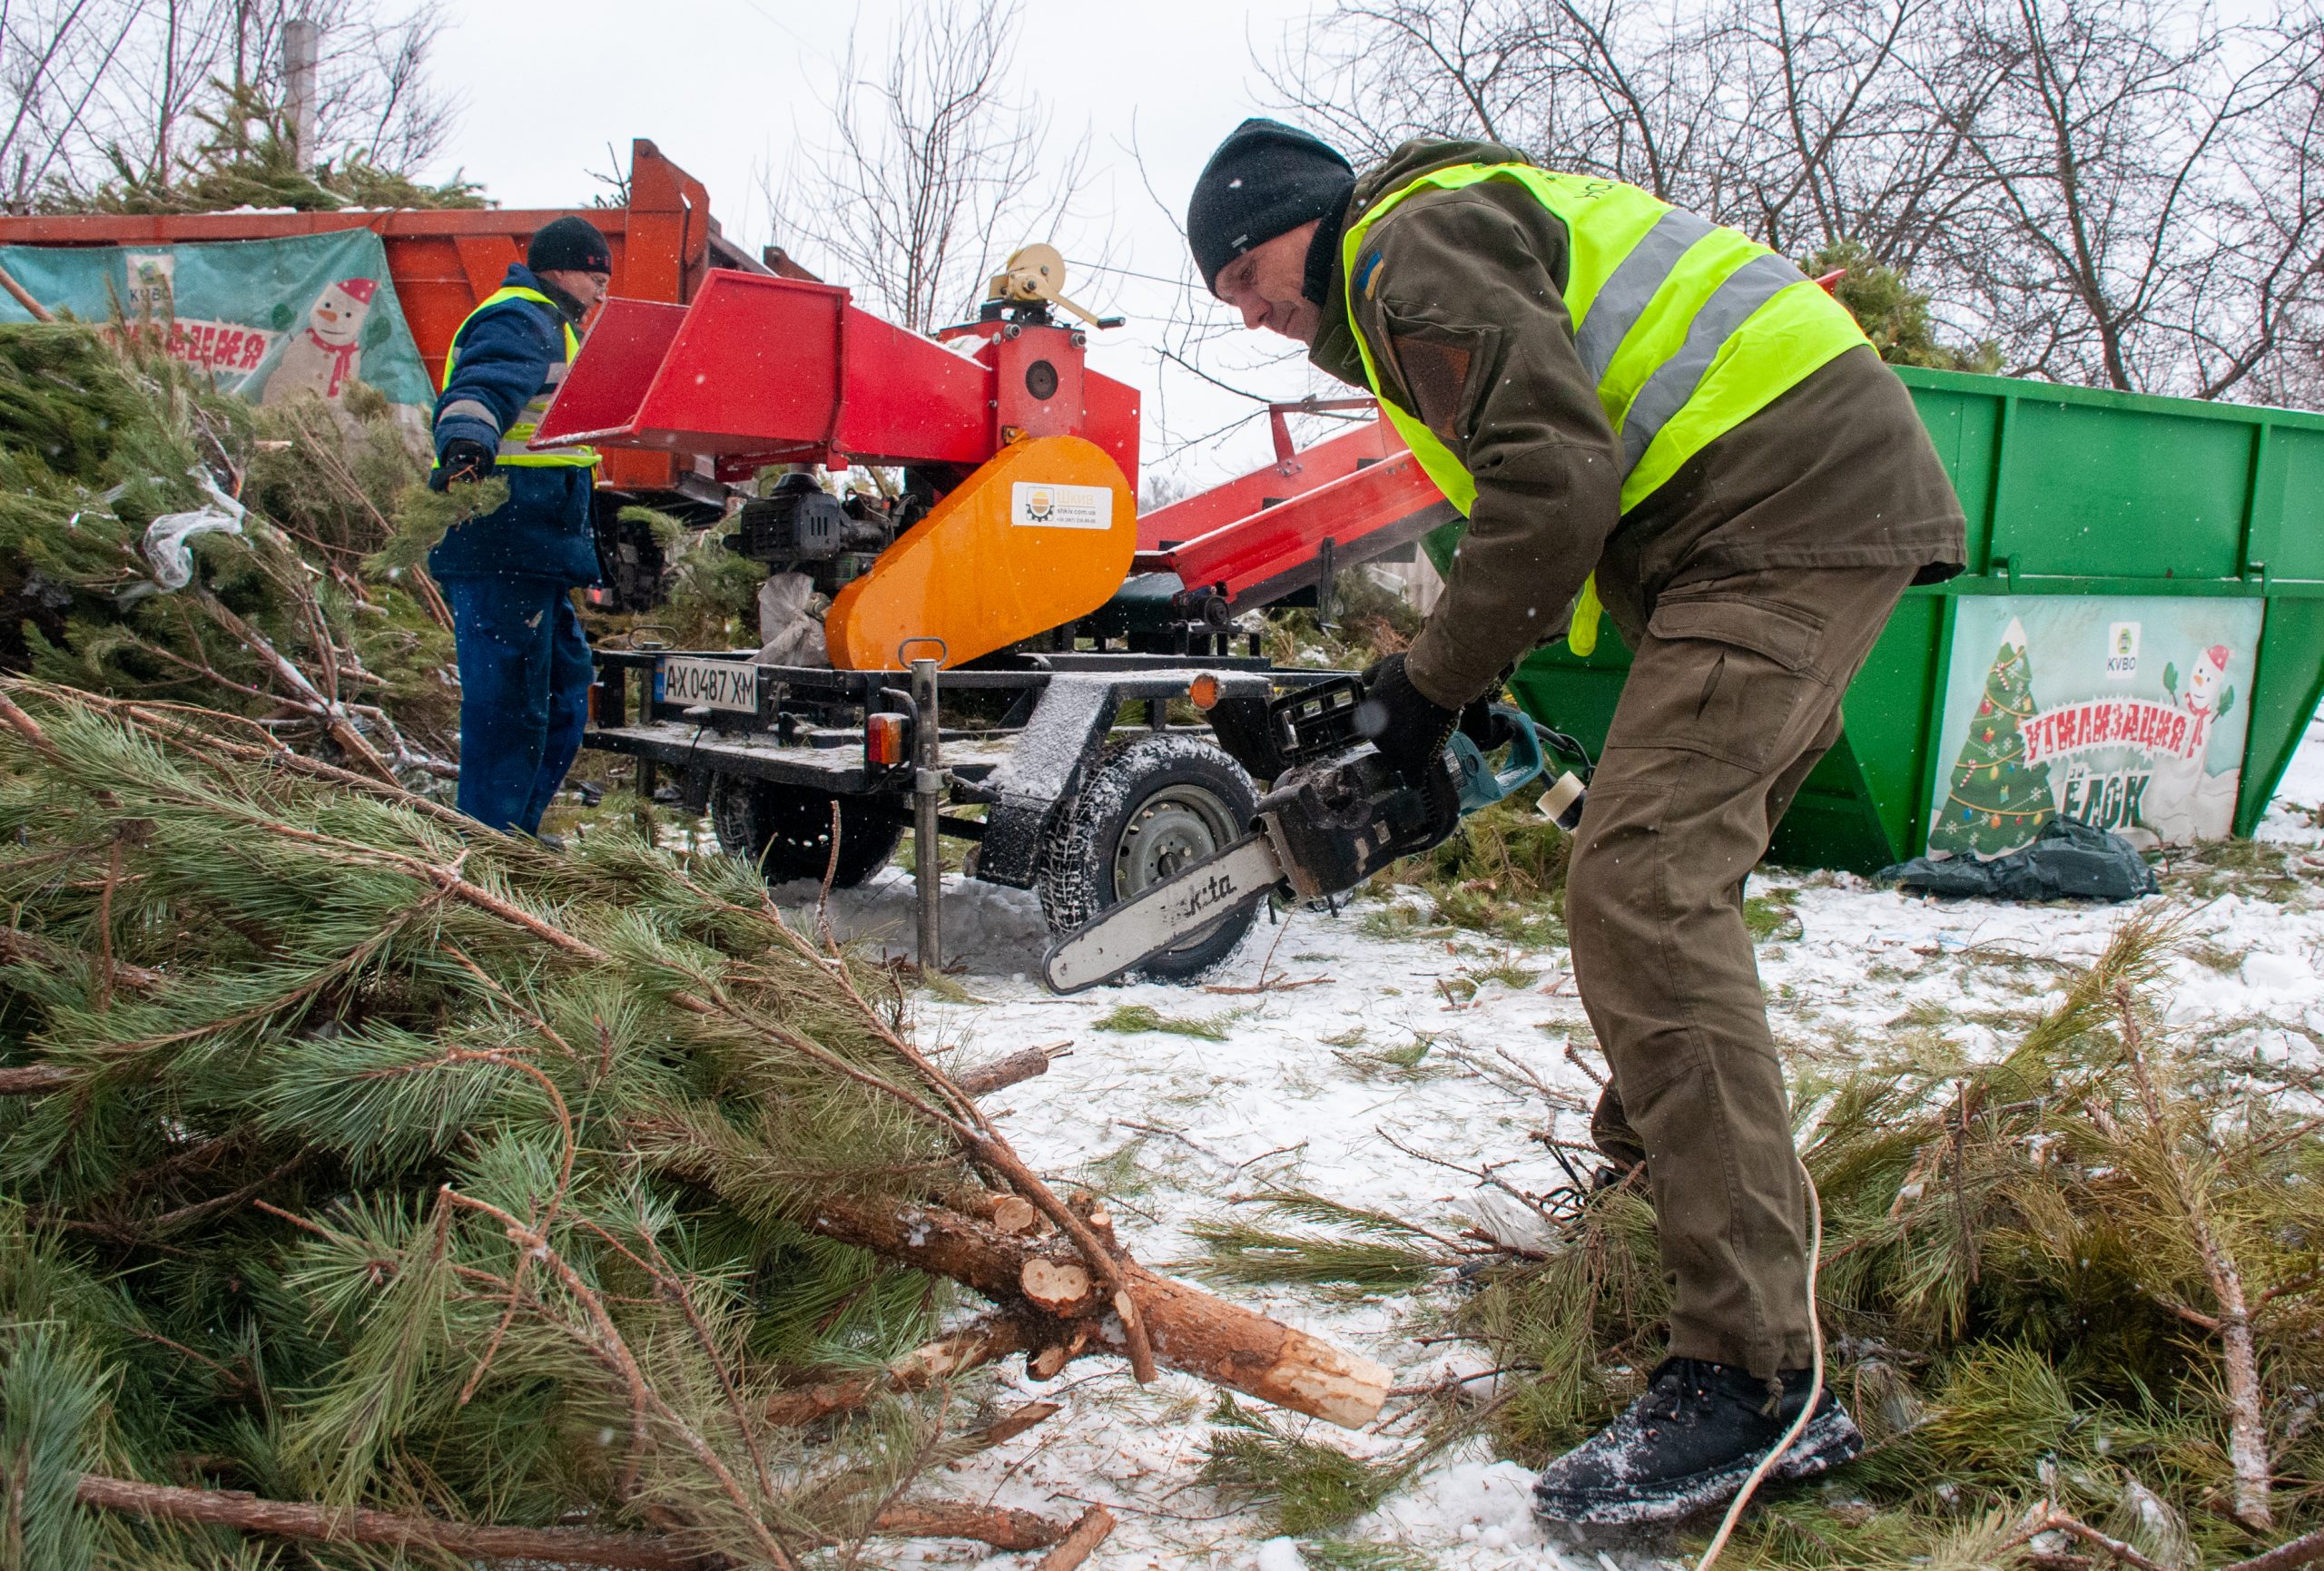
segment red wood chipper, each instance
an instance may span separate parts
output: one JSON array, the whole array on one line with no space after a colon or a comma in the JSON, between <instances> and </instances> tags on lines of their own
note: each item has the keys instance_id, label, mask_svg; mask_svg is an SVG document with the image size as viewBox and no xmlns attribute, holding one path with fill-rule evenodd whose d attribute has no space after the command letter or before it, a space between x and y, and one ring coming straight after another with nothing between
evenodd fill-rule
<instances>
[{"instance_id":1,"label":"red wood chipper","mask_svg":"<svg viewBox=\"0 0 2324 1571\"><path fill-rule=\"evenodd\" d=\"M1039 893L1050 928L1062 932L1241 835L1256 800L1251 779L1200 725L1173 722L1173 701L1279 692L1334 673L1272 667L1236 616L1269 603L1329 604L1335 573L1405 552L1453 513L1390 429L1377 418L1301 451L1291 445L1286 411L1369 407L1366 399L1275 409L1275 463L1138 518L1138 393L1086 366L1087 331L1102 324L1060 297L1064 264L1049 247L1015 255L974 319L925 339L855 308L842 286L714 270L684 306L615 298L606 305L537 439L672 453L708 478L742 482L774 466L800 466L732 513L726 543L797 588L825 594L822 665L769 652L600 648L589 745L634 757L647 779L669 771L690 804L708 809L724 848L756 861L769 878L860 882L888 862L907 824L915 824L922 963L939 963L936 842L943 835L972 841L970 876ZM1156 977L1194 976L1233 949L1253 918L1247 910L1145 967ZM815 481L810 466L875 476L842 498Z\"/></svg>"}]
</instances>

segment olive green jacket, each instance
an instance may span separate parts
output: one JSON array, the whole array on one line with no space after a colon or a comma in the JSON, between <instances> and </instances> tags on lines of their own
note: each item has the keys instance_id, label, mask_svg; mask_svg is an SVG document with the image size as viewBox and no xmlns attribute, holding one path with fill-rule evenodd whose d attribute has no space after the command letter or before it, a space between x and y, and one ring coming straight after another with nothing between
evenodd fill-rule
<instances>
[{"instance_id":1,"label":"olive green jacket","mask_svg":"<svg viewBox=\"0 0 2324 1571\"><path fill-rule=\"evenodd\" d=\"M1563 294L1569 258L1566 226L1521 186L1491 182L1416 194L1371 227L1356 268L1366 284L1354 313L1390 398L1442 437L1477 480L1477 498L1445 591L1408 656L1408 673L1424 694L1452 708L1474 698L1536 643L1562 633L1570 604L1593 569L1609 614L1634 647L1664 589L1766 567L1915 566L1928 579L1945 577L1964 560L1964 515L1905 389L1869 347L1846 352L1702 451L1626 515L1620 511L1620 447L1578 351ZM1493 142L1411 141L1358 180L1344 221L1428 170L1457 163L1524 161ZM1349 323L1344 271L1335 247L1313 363L1344 381L1364 387L1364 368Z\"/></svg>"}]
</instances>

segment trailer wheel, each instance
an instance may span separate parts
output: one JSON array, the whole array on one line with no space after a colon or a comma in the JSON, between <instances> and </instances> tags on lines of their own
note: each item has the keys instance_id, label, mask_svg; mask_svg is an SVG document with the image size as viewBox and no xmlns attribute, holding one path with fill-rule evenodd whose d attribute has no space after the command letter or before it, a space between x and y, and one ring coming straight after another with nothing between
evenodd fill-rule
<instances>
[{"instance_id":1,"label":"trailer wheel","mask_svg":"<svg viewBox=\"0 0 2324 1571\"><path fill-rule=\"evenodd\" d=\"M1248 774L1214 742L1189 737L1153 734L1109 747L1044 844L1039 889L1045 917L1052 933L1068 932L1120 900L1234 842L1246 833L1257 802ZM1257 914L1251 908L1227 918L1182 945L1149 959L1136 975L1163 981L1191 980L1221 962L1237 948Z\"/></svg>"},{"instance_id":2,"label":"trailer wheel","mask_svg":"<svg viewBox=\"0 0 2324 1571\"><path fill-rule=\"evenodd\" d=\"M755 864L770 884L805 879L821 881L831 865L832 803L839 804L840 848L832 880L836 887L853 887L888 862L900 841L904 825L872 799L844 796L722 773L714 777L709 805L714 831L722 849Z\"/></svg>"}]
</instances>

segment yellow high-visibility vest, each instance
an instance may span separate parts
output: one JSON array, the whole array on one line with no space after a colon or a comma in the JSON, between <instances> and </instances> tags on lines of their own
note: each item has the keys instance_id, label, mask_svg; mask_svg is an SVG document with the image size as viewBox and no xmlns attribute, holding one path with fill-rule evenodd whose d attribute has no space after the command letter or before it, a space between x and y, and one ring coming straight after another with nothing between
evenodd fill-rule
<instances>
[{"instance_id":1,"label":"yellow high-visibility vest","mask_svg":"<svg viewBox=\"0 0 2324 1571\"><path fill-rule=\"evenodd\" d=\"M496 457L498 465L513 466L593 466L599 461L596 450L586 446L561 446L536 451L527 447L580 346L580 338L549 296L527 287L504 287L481 300L456 329L446 360L442 388L448 388L458 355L460 339L469 323L485 311L510 299L524 299L549 307L556 315L563 335L565 359L549 367L546 383L520 410L517 419L500 432ZM448 406L438 415L469 411L490 422L493 412L480 403L468 411L464 403Z\"/></svg>"},{"instance_id":2,"label":"yellow high-visibility vest","mask_svg":"<svg viewBox=\"0 0 2324 1571\"><path fill-rule=\"evenodd\" d=\"M1368 382L1422 466L1464 517L1475 503L1476 482L1458 456L1417 417L1384 396L1373 351L1356 320L1358 255L1370 227L1404 201L1424 190L1456 190L1493 179L1520 185L1561 220L1569 232L1569 270L1563 295L1582 358L1620 446L1623 478L1619 505L1626 514L1676 474L1687 460L1841 353L1868 341L1848 310L1771 249L1620 182L1556 172L1528 164L1462 164L1429 172L1373 202L1346 229L1342 246L1349 318ZM1567 641L1575 653L1587 655L1595 646L1600 607L1593 577L1585 584Z\"/></svg>"}]
</instances>

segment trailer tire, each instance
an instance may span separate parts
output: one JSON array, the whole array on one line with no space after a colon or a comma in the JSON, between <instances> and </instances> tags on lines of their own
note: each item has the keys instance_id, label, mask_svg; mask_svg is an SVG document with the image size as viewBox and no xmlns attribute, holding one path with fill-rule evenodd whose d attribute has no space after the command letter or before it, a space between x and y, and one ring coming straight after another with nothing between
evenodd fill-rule
<instances>
[{"instance_id":1,"label":"trailer tire","mask_svg":"<svg viewBox=\"0 0 2324 1571\"><path fill-rule=\"evenodd\" d=\"M1256 808L1257 795L1247 773L1215 742L1183 735L1148 734L1109 747L1053 824L1043 848L1038 892L1051 932L1067 933L1148 884L1233 843L1246 832ZM1157 981L1189 981L1219 965L1238 948L1257 915L1253 908L1233 914L1185 945L1147 960L1133 975Z\"/></svg>"},{"instance_id":2,"label":"trailer tire","mask_svg":"<svg viewBox=\"0 0 2324 1571\"><path fill-rule=\"evenodd\" d=\"M713 778L709 807L714 832L723 850L754 864L770 884L805 879L820 882L832 869L832 803L839 805L840 849L832 880L835 887L855 887L888 862L900 840L905 825L874 799L847 796L722 773Z\"/></svg>"}]
</instances>

